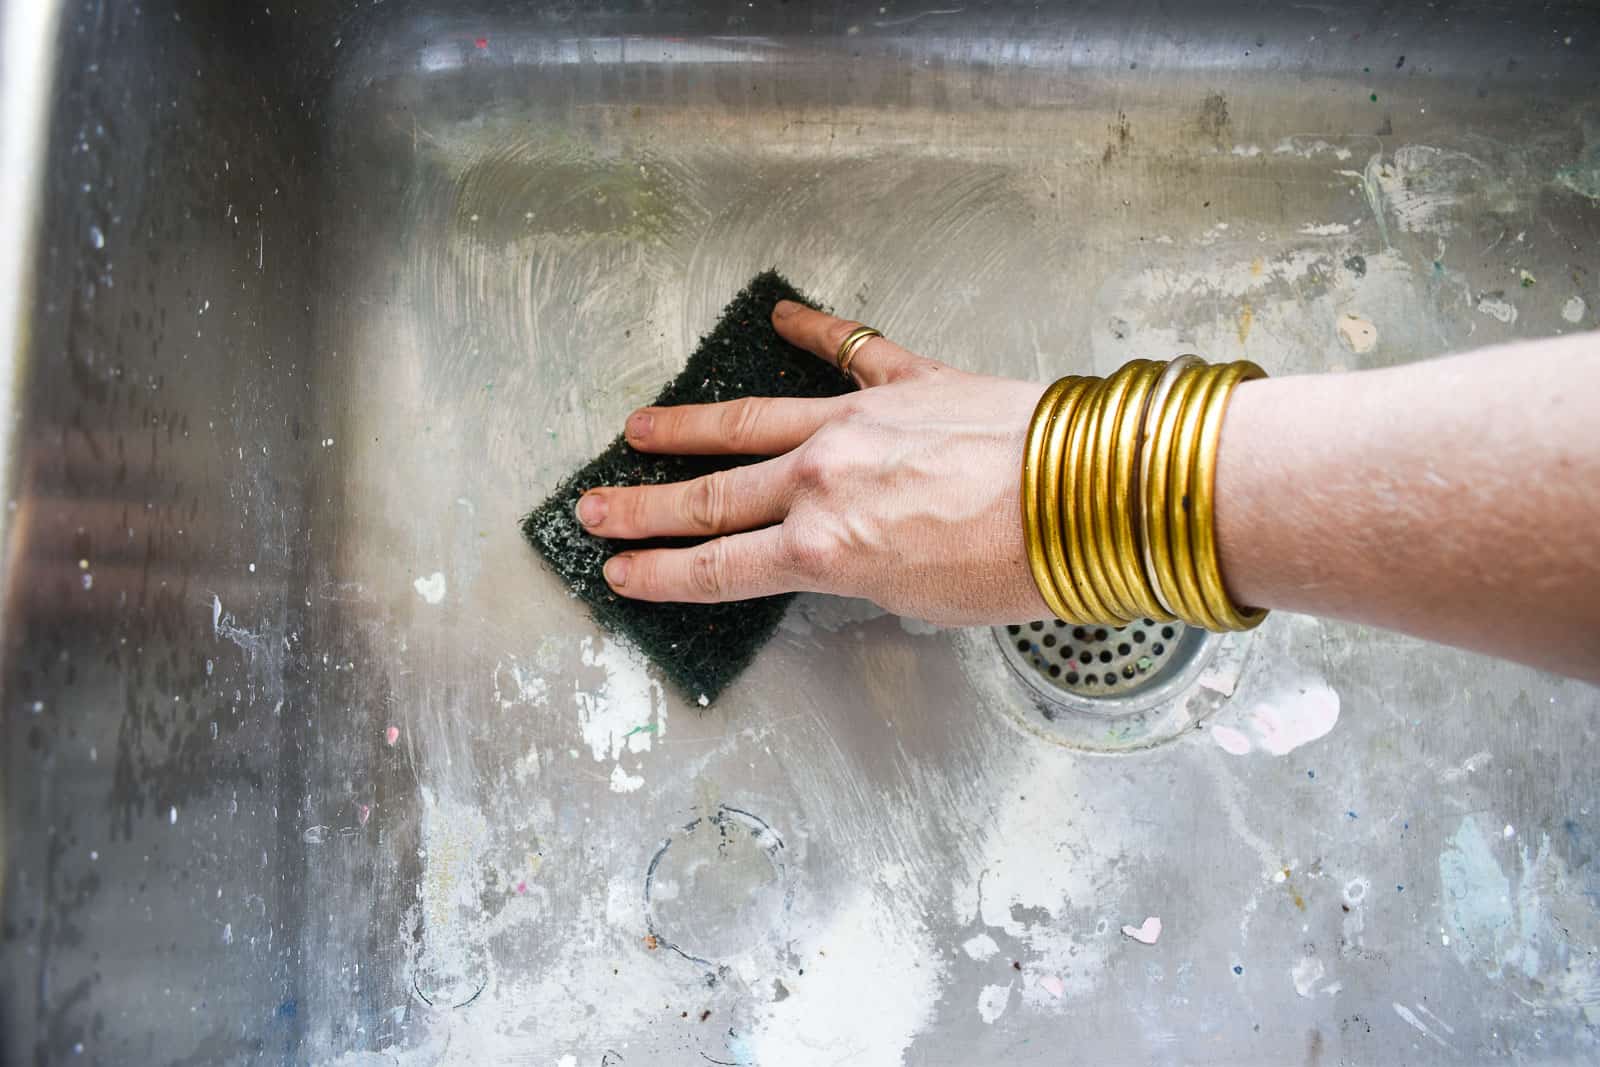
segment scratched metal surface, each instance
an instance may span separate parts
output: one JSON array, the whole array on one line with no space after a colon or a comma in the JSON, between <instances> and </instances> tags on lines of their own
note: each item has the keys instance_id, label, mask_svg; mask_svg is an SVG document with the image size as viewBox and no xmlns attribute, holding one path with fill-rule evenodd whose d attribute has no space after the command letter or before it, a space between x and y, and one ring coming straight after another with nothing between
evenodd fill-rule
<instances>
[{"instance_id":1,"label":"scratched metal surface","mask_svg":"<svg viewBox=\"0 0 1600 1067\"><path fill-rule=\"evenodd\" d=\"M1054 745L985 632L941 632L860 604L805 597L745 678L708 712L686 705L626 648L600 634L518 538L516 520L658 388L744 279L767 265L914 348L969 368L1040 378L1190 350L1290 373L1387 365L1502 340L1594 328L1600 304L1600 36L1592 8L1200 5L714 7L370 4L211 5L63 5L44 220L14 431L4 613L5 850L0 1058L17 1063L779 1064L1577 1062L1596 1057L1600 978L1596 689L1352 625L1279 615L1189 693L1197 724L1172 743L1115 758ZM1153 945L1122 932L1161 919Z\"/></svg>"}]
</instances>

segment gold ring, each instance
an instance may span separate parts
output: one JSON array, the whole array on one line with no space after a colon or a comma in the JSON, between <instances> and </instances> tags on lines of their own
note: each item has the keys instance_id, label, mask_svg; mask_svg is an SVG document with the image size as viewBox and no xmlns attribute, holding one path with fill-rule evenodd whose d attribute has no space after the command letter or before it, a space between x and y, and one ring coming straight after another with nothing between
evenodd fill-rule
<instances>
[{"instance_id":1,"label":"gold ring","mask_svg":"<svg viewBox=\"0 0 1600 1067\"><path fill-rule=\"evenodd\" d=\"M860 348L870 339L883 336L880 331L868 326L861 325L856 327L849 332L839 347L836 358L836 364L842 373L849 375L851 364Z\"/></svg>"}]
</instances>

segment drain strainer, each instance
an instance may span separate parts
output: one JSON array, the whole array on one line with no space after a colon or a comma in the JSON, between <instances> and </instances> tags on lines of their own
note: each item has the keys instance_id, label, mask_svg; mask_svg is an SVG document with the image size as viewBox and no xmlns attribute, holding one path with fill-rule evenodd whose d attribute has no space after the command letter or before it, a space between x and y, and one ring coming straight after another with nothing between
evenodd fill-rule
<instances>
[{"instance_id":1,"label":"drain strainer","mask_svg":"<svg viewBox=\"0 0 1600 1067\"><path fill-rule=\"evenodd\" d=\"M1088 698L1132 694L1165 676L1169 664L1182 659L1194 641L1190 635L1204 636L1179 622L1160 623L1147 619L1121 628L1075 626L1058 619L1003 628L1014 653L1013 662L1020 670L1035 672L1046 687Z\"/></svg>"},{"instance_id":2,"label":"drain strainer","mask_svg":"<svg viewBox=\"0 0 1600 1067\"><path fill-rule=\"evenodd\" d=\"M1147 746L1178 735L1224 700L1242 664L1245 636L1212 634L1180 623L1142 619L1121 627L1085 626L1054 619L994 628L993 633L1007 664L1032 693L1029 728L1075 747L1114 751Z\"/></svg>"}]
</instances>

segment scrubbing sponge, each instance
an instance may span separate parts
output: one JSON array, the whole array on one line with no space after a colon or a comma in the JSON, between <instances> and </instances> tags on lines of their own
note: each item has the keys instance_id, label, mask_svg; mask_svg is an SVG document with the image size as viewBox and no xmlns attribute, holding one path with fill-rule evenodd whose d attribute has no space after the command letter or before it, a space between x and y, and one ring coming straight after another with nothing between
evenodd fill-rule
<instances>
[{"instance_id":1,"label":"scrubbing sponge","mask_svg":"<svg viewBox=\"0 0 1600 1067\"><path fill-rule=\"evenodd\" d=\"M696 540L668 539L626 543L592 536L575 520L574 505L583 492L595 487L679 482L753 461L761 457L652 455L633 450L620 435L606 450L559 485L555 492L522 520L522 533L606 628L637 644L687 698L708 705L749 664L758 650L773 635L792 594L714 605L649 603L620 597L611 591L602 574L603 562L620 549L692 545ZM836 368L783 340L771 325L770 313L778 301L788 299L815 306L773 270L756 276L727 306L711 332L703 337L681 373L664 387L654 402L658 406L726 401L746 396L821 397L838 395L855 388Z\"/></svg>"}]
</instances>

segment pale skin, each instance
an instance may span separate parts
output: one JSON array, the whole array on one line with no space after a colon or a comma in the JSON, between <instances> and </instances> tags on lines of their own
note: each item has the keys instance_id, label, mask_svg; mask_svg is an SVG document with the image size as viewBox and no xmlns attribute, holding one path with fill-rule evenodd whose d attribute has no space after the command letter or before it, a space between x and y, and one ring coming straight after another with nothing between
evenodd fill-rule
<instances>
[{"instance_id":1,"label":"pale skin","mask_svg":"<svg viewBox=\"0 0 1600 1067\"><path fill-rule=\"evenodd\" d=\"M1238 604L1354 620L1600 682L1600 332L1491 349L1376 371L1274 378L1240 385L1227 412L1217 459L1215 518L1222 575ZM762 462L676 485L594 489L579 501L578 518L603 537L707 536L697 548L619 552L605 568L617 594L652 601L714 602L801 591L864 597L893 612L947 625L1015 623L1049 616L1025 558L1018 496L1024 433L1045 385L970 374L912 353L884 338L860 347L851 369L862 390L833 399L753 399L636 411L625 424L629 444L649 453L770 455ZM853 323L785 301L772 314L779 334L830 363Z\"/></svg>"}]
</instances>

